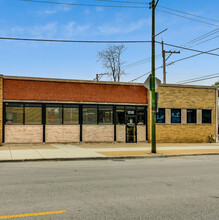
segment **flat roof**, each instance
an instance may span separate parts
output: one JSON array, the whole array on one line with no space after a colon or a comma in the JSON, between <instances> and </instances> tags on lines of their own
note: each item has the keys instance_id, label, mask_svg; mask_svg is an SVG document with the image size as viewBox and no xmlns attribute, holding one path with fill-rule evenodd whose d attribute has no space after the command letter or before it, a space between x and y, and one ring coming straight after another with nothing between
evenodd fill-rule
<instances>
[{"instance_id":1,"label":"flat roof","mask_svg":"<svg viewBox=\"0 0 219 220\"><path fill-rule=\"evenodd\" d=\"M103 84L116 85L139 86L143 86L143 83L136 83L122 82L104 81L85 80L64 79L58 78L52 78L34 77L15 76L2 75L3 79L23 80L35 81L39 81L58 82L64 82L79 83L98 84ZM211 86L195 85L191 85L173 84L162 84L159 86L164 87L172 87L191 88L196 88L205 89L203 88L210 89L219 89L215 86Z\"/></svg>"}]
</instances>

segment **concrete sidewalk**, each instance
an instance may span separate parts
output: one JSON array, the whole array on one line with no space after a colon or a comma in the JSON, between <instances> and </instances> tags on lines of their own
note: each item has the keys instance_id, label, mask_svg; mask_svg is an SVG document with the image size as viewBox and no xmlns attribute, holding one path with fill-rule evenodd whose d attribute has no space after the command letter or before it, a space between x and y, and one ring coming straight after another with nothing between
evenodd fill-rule
<instances>
[{"instance_id":1,"label":"concrete sidewalk","mask_svg":"<svg viewBox=\"0 0 219 220\"><path fill-rule=\"evenodd\" d=\"M9 161L39 160L64 159L62 160L73 159L92 159L96 158L100 159L116 158L125 157L123 158L131 157L129 158L138 157L154 157L188 155L216 154L219 154L219 143L209 144L157 144L157 154L151 154L151 145L147 143L129 144L108 144L105 143L101 144L24 144L14 145L10 144L6 145L0 147L0 162Z\"/></svg>"}]
</instances>

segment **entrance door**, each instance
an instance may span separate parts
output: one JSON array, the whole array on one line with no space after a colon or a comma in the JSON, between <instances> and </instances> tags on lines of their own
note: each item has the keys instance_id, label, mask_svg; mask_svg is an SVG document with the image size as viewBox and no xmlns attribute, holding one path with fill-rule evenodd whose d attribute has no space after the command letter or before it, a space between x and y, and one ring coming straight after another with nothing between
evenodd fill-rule
<instances>
[{"instance_id":1,"label":"entrance door","mask_svg":"<svg viewBox=\"0 0 219 220\"><path fill-rule=\"evenodd\" d=\"M127 116L126 119L126 124L127 122L126 129L126 142L129 143L135 143L137 142L136 133L137 133L136 130L136 117L132 116Z\"/></svg>"}]
</instances>

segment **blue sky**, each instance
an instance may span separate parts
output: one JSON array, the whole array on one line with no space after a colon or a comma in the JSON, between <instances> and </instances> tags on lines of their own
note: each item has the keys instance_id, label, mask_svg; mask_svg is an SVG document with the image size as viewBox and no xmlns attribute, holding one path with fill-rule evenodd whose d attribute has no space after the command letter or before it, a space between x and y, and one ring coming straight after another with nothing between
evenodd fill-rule
<instances>
[{"instance_id":1,"label":"blue sky","mask_svg":"<svg viewBox=\"0 0 219 220\"><path fill-rule=\"evenodd\" d=\"M0 0L0 37L7 37L37 38L54 39L91 40L151 40L151 11L147 9L110 8L74 6L34 3L17 0ZM6 75L62 78L75 79L94 80L96 73L104 72L101 63L97 62L97 52L107 47L107 44L77 44L13 41L0 40L0 73ZM158 11L156 13L156 32L159 32L168 27L168 31L158 36L157 41L163 40L168 43L181 45L191 40L217 28L217 27L178 17ZM219 57L208 55L202 55L194 58L171 65L167 69L167 82L172 83L205 75L219 73ZM219 20L218 9L219 11L219 0L160 0L158 5L168 7ZM151 53L151 44L126 44L127 48L121 57L128 65L150 57ZM122 81L129 81L151 70L151 63L149 62L140 65L125 69L126 75L121 78ZM205 51L218 47L219 43L219 37L215 39L193 47L193 48ZM91 0L62 0L62 2L68 2L113 5L122 5L118 3L110 3ZM180 55L175 53L168 61L171 61L195 54L194 52L182 50ZM210 85L219 79L216 79L200 82L196 84ZM157 77L162 79L162 68L156 72ZM156 54L161 54L161 46L156 45ZM162 59L156 59L156 67L162 65ZM137 82L144 82L147 76L139 79ZM218 25L219 22L201 20ZM166 50L175 50L177 48L165 47ZM104 77L103 80L110 80L110 78ZM192 18L202 20L200 18L191 17ZM217 36L218 33L211 36L212 37ZM219 54L219 50L214 52Z\"/></svg>"}]
</instances>

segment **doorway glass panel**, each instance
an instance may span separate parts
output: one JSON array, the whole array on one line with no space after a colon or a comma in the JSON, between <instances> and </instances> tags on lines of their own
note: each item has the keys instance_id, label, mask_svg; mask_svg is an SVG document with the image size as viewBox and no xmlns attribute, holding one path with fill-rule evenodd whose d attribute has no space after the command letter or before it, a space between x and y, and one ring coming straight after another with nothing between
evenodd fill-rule
<instances>
[{"instance_id":1,"label":"doorway glass panel","mask_svg":"<svg viewBox=\"0 0 219 220\"><path fill-rule=\"evenodd\" d=\"M127 122L126 131L126 135L127 143L136 143L137 140L136 135L137 131L136 133L136 117L126 117L126 124Z\"/></svg>"}]
</instances>

